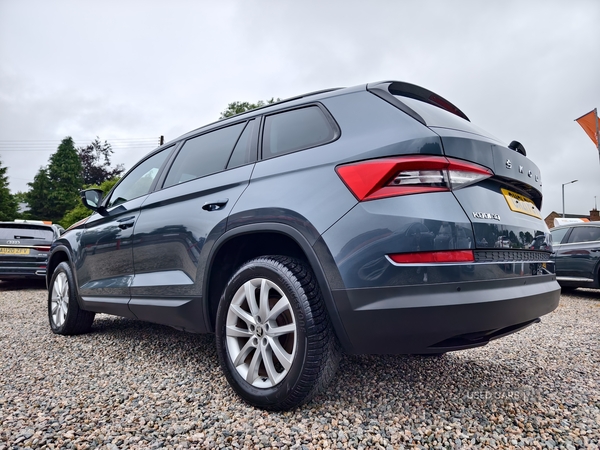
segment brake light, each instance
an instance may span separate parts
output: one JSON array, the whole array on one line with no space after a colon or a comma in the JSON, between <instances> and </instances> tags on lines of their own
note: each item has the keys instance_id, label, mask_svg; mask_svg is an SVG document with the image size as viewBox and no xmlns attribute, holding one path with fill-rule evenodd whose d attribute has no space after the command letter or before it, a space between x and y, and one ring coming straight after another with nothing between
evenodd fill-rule
<instances>
[{"instance_id":1,"label":"brake light","mask_svg":"<svg viewBox=\"0 0 600 450\"><path fill-rule=\"evenodd\" d=\"M371 200L388 197L431 192L449 191L459 189L493 176L493 172L485 167L455 159L438 156L408 156L370 160L338 166L336 172L359 201Z\"/></svg>"},{"instance_id":2,"label":"brake light","mask_svg":"<svg viewBox=\"0 0 600 450\"><path fill-rule=\"evenodd\" d=\"M395 263L403 264L444 263L469 262L474 262L474 254L472 250L455 250L451 251L437 251L425 252L411 253L393 254L387 256Z\"/></svg>"}]
</instances>

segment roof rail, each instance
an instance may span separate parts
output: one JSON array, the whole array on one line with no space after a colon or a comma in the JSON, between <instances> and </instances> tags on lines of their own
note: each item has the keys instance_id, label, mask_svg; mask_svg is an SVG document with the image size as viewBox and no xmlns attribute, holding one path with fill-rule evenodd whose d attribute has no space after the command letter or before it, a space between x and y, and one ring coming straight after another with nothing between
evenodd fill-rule
<instances>
[{"instance_id":1,"label":"roof rail","mask_svg":"<svg viewBox=\"0 0 600 450\"><path fill-rule=\"evenodd\" d=\"M338 90L344 88L328 88L330 89L325 89L311 92L288 98L271 103L249 110L227 117L219 120L231 119L231 118L240 116L247 113L252 112L258 111L274 105L278 105L300 99L321 94Z\"/></svg>"}]
</instances>

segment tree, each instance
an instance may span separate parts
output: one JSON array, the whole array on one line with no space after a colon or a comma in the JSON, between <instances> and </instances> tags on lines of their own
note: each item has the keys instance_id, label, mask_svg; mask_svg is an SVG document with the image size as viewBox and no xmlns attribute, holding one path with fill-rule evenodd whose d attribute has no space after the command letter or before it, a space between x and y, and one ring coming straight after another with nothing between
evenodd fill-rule
<instances>
[{"instance_id":1,"label":"tree","mask_svg":"<svg viewBox=\"0 0 600 450\"><path fill-rule=\"evenodd\" d=\"M267 104L272 104L280 101L280 98L271 98L265 102L261 100L255 103L245 102L241 102L237 101L228 104L227 108L221 113L219 119L223 119L254 109L264 106Z\"/></svg>"},{"instance_id":2,"label":"tree","mask_svg":"<svg viewBox=\"0 0 600 450\"><path fill-rule=\"evenodd\" d=\"M57 150L50 158L49 165L40 169L33 182L28 184L32 189L26 194L32 218L39 219L58 221L64 216L66 212L74 208L79 200L79 191L83 186L82 171L82 166L72 138L67 136L62 141Z\"/></svg>"},{"instance_id":3,"label":"tree","mask_svg":"<svg viewBox=\"0 0 600 450\"><path fill-rule=\"evenodd\" d=\"M83 185L99 185L106 181L114 178L120 176L124 169L124 165L118 165L111 169L110 157L113 152L110 144L106 141L102 144L98 137L87 147L79 147L77 150L82 167Z\"/></svg>"},{"instance_id":4,"label":"tree","mask_svg":"<svg viewBox=\"0 0 600 450\"><path fill-rule=\"evenodd\" d=\"M18 212L18 207L17 202L13 195L10 192L8 178L6 174L7 170L7 167L2 167L2 164L0 160L0 221L10 221L14 220Z\"/></svg>"},{"instance_id":5,"label":"tree","mask_svg":"<svg viewBox=\"0 0 600 450\"><path fill-rule=\"evenodd\" d=\"M63 219L59 222L65 229L77 222L89 216L92 212L82 204L80 201L74 208L66 213ZM120 178L115 178L110 180L105 181L98 186L91 186L88 188L98 188L102 190L105 196L109 192L119 179Z\"/></svg>"},{"instance_id":6,"label":"tree","mask_svg":"<svg viewBox=\"0 0 600 450\"><path fill-rule=\"evenodd\" d=\"M33 182L28 183L30 190L25 195L25 199L29 207L27 218L45 220L50 216L51 212L48 201L48 194L52 186L48 174L47 167L41 167L35 176Z\"/></svg>"}]
</instances>

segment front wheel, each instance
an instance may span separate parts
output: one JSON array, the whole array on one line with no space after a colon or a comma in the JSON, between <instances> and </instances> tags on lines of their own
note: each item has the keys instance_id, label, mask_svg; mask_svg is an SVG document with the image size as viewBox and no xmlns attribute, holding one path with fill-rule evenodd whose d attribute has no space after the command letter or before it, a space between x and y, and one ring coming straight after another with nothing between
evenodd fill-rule
<instances>
[{"instance_id":1,"label":"front wheel","mask_svg":"<svg viewBox=\"0 0 600 450\"><path fill-rule=\"evenodd\" d=\"M61 262L54 271L49 285L48 294L48 313L50 325L53 332L57 334L68 335L73 335L87 332L90 329L96 313L82 310L79 307L76 296L76 289L74 279L71 268L67 262Z\"/></svg>"},{"instance_id":2,"label":"front wheel","mask_svg":"<svg viewBox=\"0 0 600 450\"><path fill-rule=\"evenodd\" d=\"M335 374L340 356L339 346L329 321L318 285L311 270L302 261L282 256L267 256L254 259L246 263L236 272L227 285L218 308L216 324L217 348L221 365L230 384L243 399L254 406L271 410L288 410L308 401L324 390Z\"/></svg>"}]
</instances>

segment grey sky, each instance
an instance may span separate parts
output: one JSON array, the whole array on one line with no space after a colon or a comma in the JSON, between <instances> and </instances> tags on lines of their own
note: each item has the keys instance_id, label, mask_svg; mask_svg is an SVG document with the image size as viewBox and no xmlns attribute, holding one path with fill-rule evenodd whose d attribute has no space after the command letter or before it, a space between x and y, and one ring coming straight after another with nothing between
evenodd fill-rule
<instances>
[{"instance_id":1,"label":"grey sky","mask_svg":"<svg viewBox=\"0 0 600 450\"><path fill-rule=\"evenodd\" d=\"M74 136L77 145L86 145L95 135L114 144L113 163L124 163L127 169L155 146L161 133L168 140L216 119L230 101L286 97L330 87L349 86L388 78L419 84L449 99L465 112L473 122L507 143L514 139L523 143L529 155L542 170L544 198L543 214L561 210L561 184L578 178L579 182L565 187L567 213L587 214L594 206L594 195L600 203L600 167L598 151L574 119L600 105L600 2L596 0L546 1L301 1L52 1L0 0L0 159L7 168L12 192L23 191L65 135Z\"/></svg>"}]
</instances>

